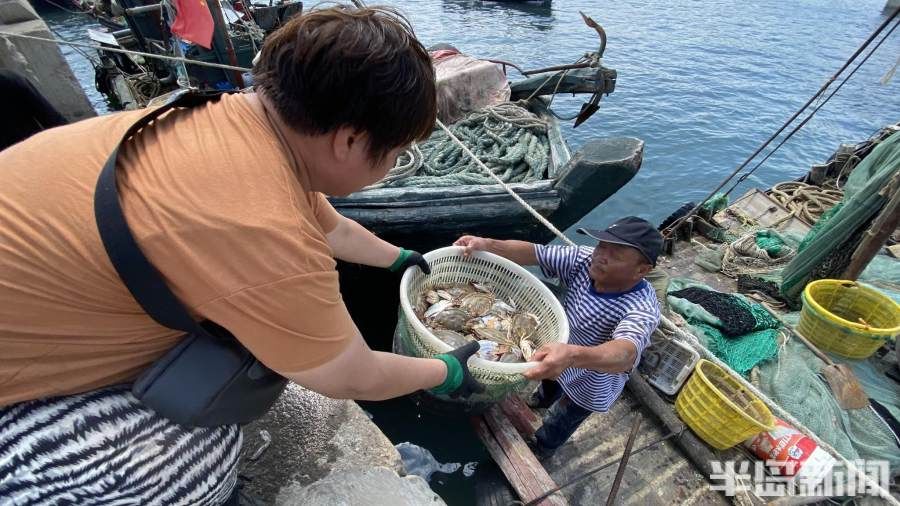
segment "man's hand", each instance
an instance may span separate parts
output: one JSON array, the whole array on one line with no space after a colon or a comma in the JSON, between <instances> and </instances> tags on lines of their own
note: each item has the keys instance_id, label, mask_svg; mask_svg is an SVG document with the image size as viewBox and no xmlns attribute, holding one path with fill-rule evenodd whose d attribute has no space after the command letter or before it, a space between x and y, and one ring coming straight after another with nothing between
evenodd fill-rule
<instances>
[{"instance_id":1,"label":"man's hand","mask_svg":"<svg viewBox=\"0 0 900 506\"><path fill-rule=\"evenodd\" d=\"M453 245L456 246L461 246L464 248L463 255L468 256L474 251L487 251L489 248L489 239L485 238L467 235L465 235L456 240Z\"/></svg>"},{"instance_id":2,"label":"man's hand","mask_svg":"<svg viewBox=\"0 0 900 506\"><path fill-rule=\"evenodd\" d=\"M447 353L441 354L435 357L445 362L447 369L447 377L443 383L430 391L435 394L447 394L452 398L462 397L466 398L475 393L482 393L486 388L472 376L467 365L468 359L479 350L480 346L478 342L471 342Z\"/></svg>"},{"instance_id":3,"label":"man's hand","mask_svg":"<svg viewBox=\"0 0 900 506\"><path fill-rule=\"evenodd\" d=\"M412 266L418 266L423 273L427 275L431 273L430 267L428 263L421 254L415 251L407 250L401 248L398 257L389 268L390 271L395 272L403 272L408 268Z\"/></svg>"},{"instance_id":4,"label":"man's hand","mask_svg":"<svg viewBox=\"0 0 900 506\"><path fill-rule=\"evenodd\" d=\"M475 251L484 251L501 256L520 265L537 265L537 260L534 243L515 240L499 240L495 239L464 235L454 242L454 246L460 246L464 248L463 253L464 256L469 256Z\"/></svg>"},{"instance_id":5,"label":"man's hand","mask_svg":"<svg viewBox=\"0 0 900 506\"><path fill-rule=\"evenodd\" d=\"M558 378L562 371L573 366L575 362L574 349L572 345L556 342L552 342L544 345L535 352L530 361L540 362L535 366L523 373L526 378L533 380L550 379L554 379Z\"/></svg>"}]
</instances>

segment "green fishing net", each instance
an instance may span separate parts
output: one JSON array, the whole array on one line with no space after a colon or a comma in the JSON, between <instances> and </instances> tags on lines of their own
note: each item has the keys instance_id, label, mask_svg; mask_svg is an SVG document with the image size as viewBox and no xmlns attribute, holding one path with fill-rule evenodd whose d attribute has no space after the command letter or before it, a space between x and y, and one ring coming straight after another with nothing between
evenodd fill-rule
<instances>
[{"instance_id":1,"label":"green fishing net","mask_svg":"<svg viewBox=\"0 0 900 506\"><path fill-rule=\"evenodd\" d=\"M713 354L738 373L745 375L757 364L774 358L777 352L777 340L780 324L761 305L751 302L739 295L717 292L699 283L683 279L670 280L669 302L671 307L682 315L695 330L703 345Z\"/></svg>"},{"instance_id":2,"label":"green fishing net","mask_svg":"<svg viewBox=\"0 0 900 506\"><path fill-rule=\"evenodd\" d=\"M756 231L755 241L756 245L761 249L765 250L772 258L777 258L781 256L782 251L785 247L785 241L775 232L768 229Z\"/></svg>"},{"instance_id":3,"label":"green fishing net","mask_svg":"<svg viewBox=\"0 0 900 506\"><path fill-rule=\"evenodd\" d=\"M708 350L739 374L746 375L757 365L759 372L759 388L765 394L848 460L860 459L888 461L891 477L900 474L900 450L890 430L871 408L844 410L838 404L821 374L824 363L799 341L791 338L779 340L780 324L765 308L738 295L732 295L734 307L749 311L756 323L753 331L737 337L727 337L722 331L722 319L703 307L681 298L672 296L672 292L691 287L710 288L700 283L683 278L673 278L670 282L669 302L672 308L683 316L692 327L693 333ZM874 369L871 361L856 361L840 359L852 367L868 395L883 404L893 413L900 413L900 394L879 369ZM800 313L784 315L785 322L795 326Z\"/></svg>"},{"instance_id":4,"label":"green fishing net","mask_svg":"<svg viewBox=\"0 0 900 506\"><path fill-rule=\"evenodd\" d=\"M753 315L756 323L755 331L766 329L776 329L782 326L780 322L773 317L764 307L757 303L748 302L744 299L736 296L738 303L742 303L745 304Z\"/></svg>"},{"instance_id":5,"label":"green fishing net","mask_svg":"<svg viewBox=\"0 0 900 506\"><path fill-rule=\"evenodd\" d=\"M840 275L863 231L881 210L888 199L882 193L900 173L900 132L895 132L883 139L853 170L844 186L844 195L841 202L822 217L803 241L799 252L784 269L781 290L785 297L796 304L802 291L808 282L826 276Z\"/></svg>"},{"instance_id":6,"label":"green fishing net","mask_svg":"<svg viewBox=\"0 0 900 506\"><path fill-rule=\"evenodd\" d=\"M718 272L721 270L724 253L724 249L722 248L715 249L711 248L706 248L699 252L695 258L694 263L705 270L711 272Z\"/></svg>"},{"instance_id":7,"label":"green fishing net","mask_svg":"<svg viewBox=\"0 0 900 506\"><path fill-rule=\"evenodd\" d=\"M723 193L718 193L704 203L701 207L706 214L710 216L724 209L728 206L728 196Z\"/></svg>"},{"instance_id":8,"label":"green fishing net","mask_svg":"<svg viewBox=\"0 0 900 506\"><path fill-rule=\"evenodd\" d=\"M798 252L804 251L827 226L833 217L835 215L843 208L844 203L840 202L823 214L802 240L798 248Z\"/></svg>"},{"instance_id":9,"label":"green fishing net","mask_svg":"<svg viewBox=\"0 0 900 506\"><path fill-rule=\"evenodd\" d=\"M690 324L698 331L701 341L710 352L724 362L735 371L746 377L753 367L776 356L778 331L773 329L766 329L745 334L737 338L726 338L718 328L698 321Z\"/></svg>"},{"instance_id":10,"label":"green fishing net","mask_svg":"<svg viewBox=\"0 0 900 506\"><path fill-rule=\"evenodd\" d=\"M887 461L893 476L900 470L900 452L890 431L871 408L845 410L840 407L820 373L824 363L798 340L790 339L777 354L777 359L760 363L760 390L836 450L848 460L861 459ZM853 367L862 381L861 368L867 368L866 361L858 361ZM883 385L888 379L876 376L871 382ZM865 392L870 393L870 385L864 383ZM898 400L894 391L894 407ZM885 399L883 404L892 400Z\"/></svg>"}]
</instances>

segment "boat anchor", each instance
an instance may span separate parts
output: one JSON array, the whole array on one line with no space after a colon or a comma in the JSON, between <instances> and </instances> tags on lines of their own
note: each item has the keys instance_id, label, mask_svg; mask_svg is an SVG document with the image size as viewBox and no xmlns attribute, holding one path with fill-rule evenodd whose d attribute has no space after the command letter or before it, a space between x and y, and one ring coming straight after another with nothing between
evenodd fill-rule
<instances>
[{"instance_id":1,"label":"boat anchor","mask_svg":"<svg viewBox=\"0 0 900 506\"><path fill-rule=\"evenodd\" d=\"M579 11L586 25L596 31L600 39L600 46L591 63L599 67L607 42L607 37L604 29L594 20L583 12ZM572 128L576 128L581 124L591 117L599 108L599 104L602 94L602 88L591 96L591 99L583 104L579 113Z\"/></svg>"}]
</instances>

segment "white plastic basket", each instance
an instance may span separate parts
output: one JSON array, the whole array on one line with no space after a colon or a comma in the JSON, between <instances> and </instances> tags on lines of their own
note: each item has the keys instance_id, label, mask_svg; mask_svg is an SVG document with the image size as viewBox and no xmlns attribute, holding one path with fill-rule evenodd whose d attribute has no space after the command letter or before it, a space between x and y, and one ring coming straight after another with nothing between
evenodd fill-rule
<instances>
[{"instance_id":1,"label":"white plastic basket","mask_svg":"<svg viewBox=\"0 0 900 506\"><path fill-rule=\"evenodd\" d=\"M429 357L449 351L451 347L436 337L419 321L414 312L413 305L423 292L435 285L451 283L483 282L491 285L499 298L513 301L518 308L536 315L541 323L532 339L536 348L553 341L568 342L569 328L563 308L551 291L532 274L517 264L494 254L478 251L468 257L462 256L463 248L452 246L434 250L423 255L431 267L431 274L426 276L418 268L412 267L404 272L400 285L401 316L398 331L395 337L395 350L406 355L421 357ZM469 368L474 377L486 386L486 392L474 397L471 402L497 402L513 391L526 389L528 382L521 373L534 366L535 362L515 363L501 363L474 357L469 362Z\"/></svg>"}]
</instances>

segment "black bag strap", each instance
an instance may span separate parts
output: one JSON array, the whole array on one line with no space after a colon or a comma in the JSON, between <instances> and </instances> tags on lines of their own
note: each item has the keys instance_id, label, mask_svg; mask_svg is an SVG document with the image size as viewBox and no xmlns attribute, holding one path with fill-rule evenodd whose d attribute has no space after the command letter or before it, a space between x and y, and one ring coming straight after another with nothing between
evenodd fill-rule
<instances>
[{"instance_id":1,"label":"black bag strap","mask_svg":"<svg viewBox=\"0 0 900 506\"><path fill-rule=\"evenodd\" d=\"M167 286L159 273L142 252L130 230L122 210L117 185L116 168L119 149L140 130L165 113L177 107L192 107L216 100L221 96L223 92L185 92L137 120L125 133L108 158L97 181L94 198L94 212L101 239L107 254L118 274L132 295L148 315L161 325L189 333L202 331L198 323L194 321L187 310Z\"/></svg>"}]
</instances>

